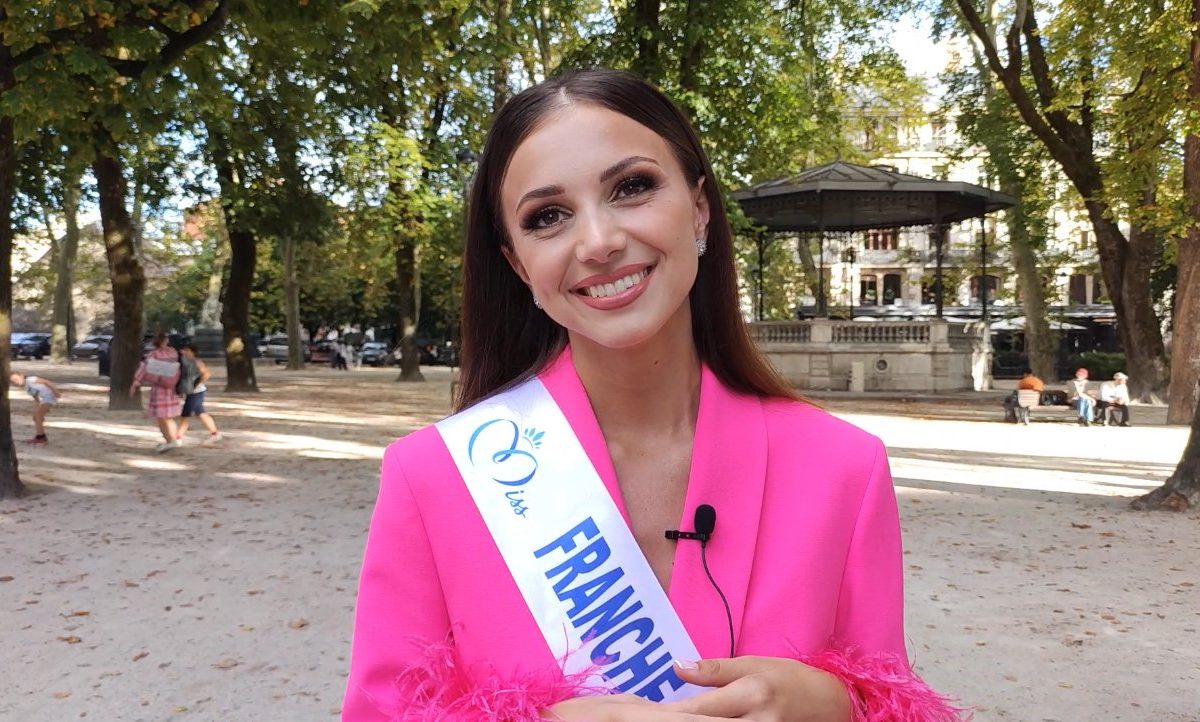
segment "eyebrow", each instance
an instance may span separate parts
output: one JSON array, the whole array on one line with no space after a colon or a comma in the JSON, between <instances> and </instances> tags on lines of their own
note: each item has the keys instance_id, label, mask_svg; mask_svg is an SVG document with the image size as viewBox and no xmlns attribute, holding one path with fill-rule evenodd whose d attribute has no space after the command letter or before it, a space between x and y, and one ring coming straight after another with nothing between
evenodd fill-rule
<instances>
[{"instance_id":1,"label":"eyebrow","mask_svg":"<svg viewBox=\"0 0 1200 722\"><path fill-rule=\"evenodd\" d=\"M648 162L661 167L659 163L652 158L641 156L630 156L614 164L602 172L599 177L600 182L604 182L625 170L630 166L640 162ZM526 202L530 200L556 196L565 192L561 185L548 185L530 191L522 196L516 207L517 211Z\"/></svg>"}]
</instances>

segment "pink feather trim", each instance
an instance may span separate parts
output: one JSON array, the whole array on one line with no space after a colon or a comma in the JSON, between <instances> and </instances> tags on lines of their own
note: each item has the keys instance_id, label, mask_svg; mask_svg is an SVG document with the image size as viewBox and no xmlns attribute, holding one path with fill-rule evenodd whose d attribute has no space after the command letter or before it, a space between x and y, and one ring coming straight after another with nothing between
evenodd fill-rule
<instances>
[{"instance_id":1,"label":"pink feather trim","mask_svg":"<svg viewBox=\"0 0 1200 722\"><path fill-rule=\"evenodd\" d=\"M832 674L843 682L852 692L853 722L963 722L972 718L972 711L954 706L950 699L936 692L912 672L907 662L893 654L877 653L856 655L848 651L829 649L816 654L798 657L800 662Z\"/></svg>"},{"instance_id":2,"label":"pink feather trim","mask_svg":"<svg viewBox=\"0 0 1200 722\"><path fill-rule=\"evenodd\" d=\"M428 645L421 660L402 671L394 681L395 696L392 705L380 707L392 722L534 722L544 719L540 713L554 704L579 696L605 694L607 690L587 684L587 673L568 675L555 668L526 673L515 678L503 679L496 674L472 675L458 663L451 641Z\"/></svg>"}]
</instances>

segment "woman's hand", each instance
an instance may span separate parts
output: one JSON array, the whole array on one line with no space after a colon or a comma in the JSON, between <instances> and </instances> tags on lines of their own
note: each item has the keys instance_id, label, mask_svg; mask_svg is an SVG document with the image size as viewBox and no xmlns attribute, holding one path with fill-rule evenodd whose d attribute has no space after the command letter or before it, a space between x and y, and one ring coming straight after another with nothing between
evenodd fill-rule
<instances>
[{"instance_id":1,"label":"woman's hand","mask_svg":"<svg viewBox=\"0 0 1200 722\"><path fill-rule=\"evenodd\" d=\"M670 709L670 705L663 705L650 702L634 695L625 694L579 697L559 703L542 712L542 719L557 722L729 722L730 718L709 716Z\"/></svg>"},{"instance_id":2,"label":"woman's hand","mask_svg":"<svg viewBox=\"0 0 1200 722\"><path fill-rule=\"evenodd\" d=\"M676 673L686 682L715 689L684 701L663 705L663 709L684 713L720 718L752 720L756 722L850 722L852 713L849 693L842 682L830 674L790 659L747 656L729 659L701 660L690 670L687 665L676 664Z\"/></svg>"}]
</instances>

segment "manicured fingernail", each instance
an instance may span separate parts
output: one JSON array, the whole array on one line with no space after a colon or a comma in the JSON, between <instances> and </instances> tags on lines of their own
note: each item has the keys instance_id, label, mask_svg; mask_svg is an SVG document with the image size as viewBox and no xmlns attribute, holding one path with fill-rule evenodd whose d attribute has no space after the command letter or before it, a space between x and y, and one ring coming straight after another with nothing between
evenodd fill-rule
<instances>
[{"instance_id":1,"label":"manicured fingernail","mask_svg":"<svg viewBox=\"0 0 1200 722\"><path fill-rule=\"evenodd\" d=\"M675 659L674 662L681 670L696 670L700 667L697 661Z\"/></svg>"}]
</instances>

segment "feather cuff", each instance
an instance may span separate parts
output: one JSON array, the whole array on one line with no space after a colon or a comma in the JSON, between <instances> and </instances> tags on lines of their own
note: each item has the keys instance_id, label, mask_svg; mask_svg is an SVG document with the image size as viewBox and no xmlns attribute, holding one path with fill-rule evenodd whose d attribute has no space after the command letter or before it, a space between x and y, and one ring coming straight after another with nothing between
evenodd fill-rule
<instances>
[{"instance_id":1,"label":"feather cuff","mask_svg":"<svg viewBox=\"0 0 1200 722\"><path fill-rule=\"evenodd\" d=\"M394 680L392 705L380 707L391 722L534 722L544 719L539 712L553 705L573 697L606 692L587 683L588 674L566 675L559 669L554 668L526 673L513 678L504 679L494 674L472 675L458 663L451 643L443 642L428 646L421 660L407 667Z\"/></svg>"},{"instance_id":2,"label":"feather cuff","mask_svg":"<svg viewBox=\"0 0 1200 722\"><path fill-rule=\"evenodd\" d=\"M906 661L892 654L880 653L856 655L846 651L831 649L813 655L800 656L800 662L837 676L851 691L854 722L966 722L972 718L972 711L954 706L950 699L936 692L912 672Z\"/></svg>"}]
</instances>

